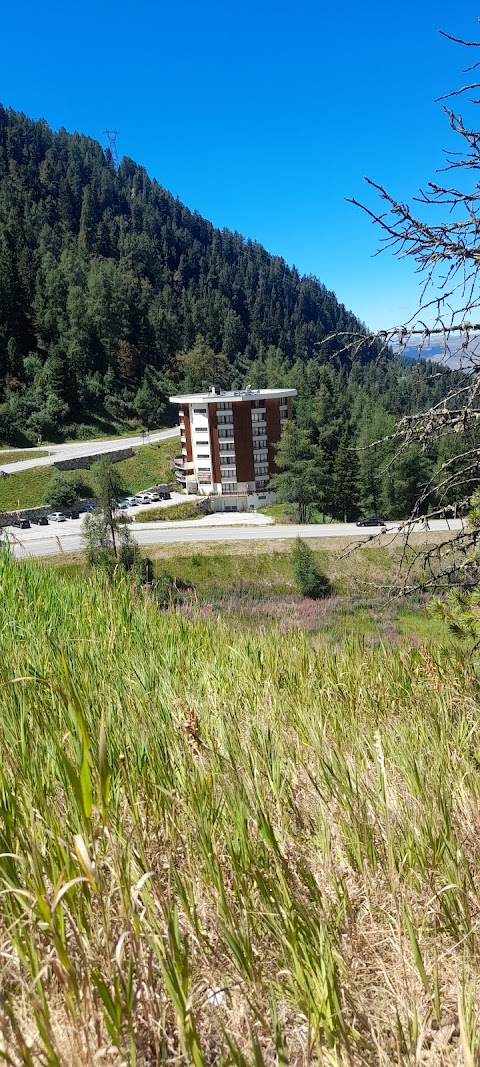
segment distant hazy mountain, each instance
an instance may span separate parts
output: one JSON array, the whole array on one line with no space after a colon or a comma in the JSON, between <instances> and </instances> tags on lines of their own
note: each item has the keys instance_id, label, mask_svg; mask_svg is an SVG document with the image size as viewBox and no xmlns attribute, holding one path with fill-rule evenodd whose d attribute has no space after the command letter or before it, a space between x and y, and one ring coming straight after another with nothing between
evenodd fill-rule
<instances>
[{"instance_id":1,"label":"distant hazy mountain","mask_svg":"<svg viewBox=\"0 0 480 1067\"><path fill-rule=\"evenodd\" d=\"M467 339L465 335L460 334L451 336L448 340L447 345L436 339L422 345L418 343L410 343L401 347L397 344L392 344L393 351L415 361L419 359L428 360L441 363L448 368L469 371L472 367L472 361L480 362L480 334L472 334Z\"/></svg>"}]
</instances>

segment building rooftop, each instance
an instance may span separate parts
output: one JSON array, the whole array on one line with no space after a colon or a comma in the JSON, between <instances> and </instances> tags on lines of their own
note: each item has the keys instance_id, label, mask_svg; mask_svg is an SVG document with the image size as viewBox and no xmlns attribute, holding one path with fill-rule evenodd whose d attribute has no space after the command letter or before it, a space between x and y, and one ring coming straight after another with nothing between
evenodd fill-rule
<instances>
[{"instance_id":1,"label":"building rooftop","mask_svg":"<svg viewBox=\"0 0 480 1067\"><path fill-rule=\"evenodd\" d=\"M170 402L179 404L186 403L191 404L225 402L238 402L256 399L278 399L282 397L292 397L297 395L297 391L293 388L271 389L254 389L247 387L241 390L223 390L218 387L212 386L208 392L177 395L169 397Z\"/></svg>"}]
</instances>

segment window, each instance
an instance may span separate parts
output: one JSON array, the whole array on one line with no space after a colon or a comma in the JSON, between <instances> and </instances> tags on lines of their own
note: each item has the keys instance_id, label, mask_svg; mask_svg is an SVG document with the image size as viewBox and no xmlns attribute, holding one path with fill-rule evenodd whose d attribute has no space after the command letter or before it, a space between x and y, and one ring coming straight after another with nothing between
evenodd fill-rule
<instances>
[{"instance_id":1,"label":"window","mask_svg":"<svg viewBox=\"0 0 480 1067\"><path fill-rule=\"evenodd\" d=\"M221 456L220 459L220 465L223 466L229 466L235 465L235 456L225 455L227 456Z\"/></svg>"},{"instance_id":2,"label":"window","mask_svg":"<svg viewBox=\"0 0 480 1067\"><path fill-rule=\"evenodd\" d=\"M254 399L256 400L252 400L252 407L253 409L258 408L264 408L265 406L265 400L263 399Z\"/></svg>"},{"instance_id":3,"label":"window","mask_svg":"<svg viewBox=\"0 0 480 1067\"><path fill-rule=\"evenodd\" d=\"M204 408L194 408L194 413L195 415L199 414L203 414L206 415L207 413L207 409L206 407Z\"/></svg>"},{"instance_id":4,"label":"window","mask_svg":"<svg viewBox=\"0 0 480 1067\"><path fill-rule=\"evenodd\" d=\"M219 446L222 453L229 452L235 452L235 446L233 441L224 442L226 441L220 441Z\"/></svg>"},{"instance_id":5,"label":"window","mask_svg":"<svg viewBox=\"0 0 480 1067\"><path fill-rule=\"evenodd\" d=\"M230 410L231 412L231 402L220 402L215 406L217 406L217 410Z\"/></svg>"},{"instance_id":6,"label":"window","mask_svg":"<svg viewBox=\"0 0 480 1067\"><path fill-rule=\"evenodd\" d=\"M222 483L222 487L226 492L235 493L237 490L237 484L235 480L231 482L226 481Z\"/></svg>"},{"instance_id":7,"label":"window","mask_svg":"<svg viewBox=\"0 0 480 1067\"><path fill-rule=\"evenodd\" d=\"M252 423L265 423L265 417L262 413L258 412L252 412Z\"/></svg>"},{"instance_id":8,"label":"window","mask_svg":"<svg viewBox=\"0 0 480 1067\"><path fill-rule=\"evenodd\" d=\"M197 458L203 460L208 460L211 458L210 457L209 453L198 453Z\"/></svg>"}]
</instances>

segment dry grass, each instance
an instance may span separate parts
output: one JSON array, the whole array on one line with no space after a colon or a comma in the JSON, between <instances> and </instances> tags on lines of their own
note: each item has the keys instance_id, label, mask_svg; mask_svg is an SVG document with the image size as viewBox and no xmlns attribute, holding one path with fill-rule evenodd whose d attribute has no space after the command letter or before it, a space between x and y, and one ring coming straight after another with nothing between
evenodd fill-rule
<instances>
[{"instance_id":1,"label":"dry grass","mask_svg":"<svg viewBox=\"0 0 480 1067\"><path fill-rule=\"evenodd\" d=\"M356 643L313 648L304 634L262 630L247 634L221 622L159 611L154 601L120 580L109 586L101 576L63 575L36 562L16 563L0 556L0 580L4 613L0 637L0 739L3 755L0 783L0 1021L4 1053L12 1064L86 1065L245 1064L475 1064L478 1055L477 996L480 836L478 679L472 664L454 651L440 655L428 648L372 649Z\"/></svg>"}]
</instances>

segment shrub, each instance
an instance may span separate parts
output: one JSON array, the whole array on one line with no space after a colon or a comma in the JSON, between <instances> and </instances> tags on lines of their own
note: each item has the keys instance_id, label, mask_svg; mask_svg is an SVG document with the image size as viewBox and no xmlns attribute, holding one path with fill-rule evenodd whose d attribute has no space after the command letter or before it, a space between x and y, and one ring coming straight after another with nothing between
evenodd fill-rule
<instances>
[{"instance_id":1,"label":"shrub","mask_svg":"<svg viewBox=\"0 0 480 1067\"><path fill-rule=\"evenodd\" d=\"M46 494L46 501L50 506L58 508L71 507L78 498L78 489L77 480L68 477L60 471L54 469Z\"/></svg>"},{"instance_id":2,"label":"shrub","mask_svg":"<svg viewBox=\"0 0 480 1067\"><path fill-rule=\"evenodd\" d=\"M331 586L327 577L320 571L315 560L314 554L308 545L298 536L292 550L292 565L295 579L299 589L303 596L315 599L327 596L331 591Z\"/></svg>"}]
</instances>

